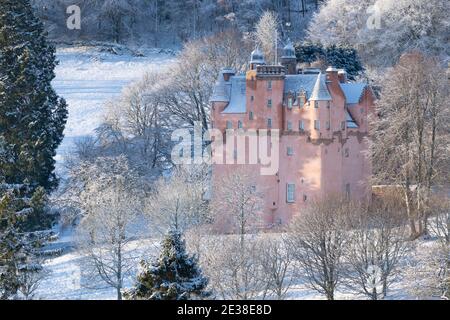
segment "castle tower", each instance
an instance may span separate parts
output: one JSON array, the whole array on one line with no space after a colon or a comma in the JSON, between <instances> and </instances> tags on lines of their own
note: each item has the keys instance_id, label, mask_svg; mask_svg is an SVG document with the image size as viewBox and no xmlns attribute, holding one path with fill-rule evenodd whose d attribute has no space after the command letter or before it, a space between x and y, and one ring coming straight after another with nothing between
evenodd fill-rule
<instances>
[{"instance_id":1,"label":"castle tower","mask_svg":"<svg viewBox=\"0 0 450 320\"><path fill-rule=\"evenodd\" d=\"M260 48L256 48L251 54L250 69L251 70L256 70L256 67L259 65L264 65L266 64L263 53L258 49Z\"/></svg>"},{"instance_id":2,"label":"castle tower","mask_svg":"<svg viewBox=\"0 0 450 320\"><path fill-rule=\"evenodd\" d=\"M292 74L296 74L296 69L297 61L295 53L295 49L292 43L292 42L289 41L283 49L283 55L281 58L281 63L286 69L286 73L292 75Z\"/></svg>"}]
</instances>

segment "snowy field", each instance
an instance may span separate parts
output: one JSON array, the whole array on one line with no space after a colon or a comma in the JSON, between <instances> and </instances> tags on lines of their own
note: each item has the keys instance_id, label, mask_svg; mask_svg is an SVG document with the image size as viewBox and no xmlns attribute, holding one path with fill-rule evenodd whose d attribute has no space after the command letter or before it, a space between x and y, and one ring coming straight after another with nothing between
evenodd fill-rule
<instances>
[{"instance_id":1,"label":"snowy field","mask_svg":"<svg viewBox=\"0 0 450 320\"><path fill-rule=\"evenodd\" d=\"M76 140L92 134L101 122L103 115L103 107L106 102L119 96L125 86L136 80L140 79L147 71L157 68L165 68L175 57L169 52L154 49L142 50L138 56L127 51L114 54L102 47L69 47L57 49L57 57L60 62L56 69L56 77L52 83L58 94L66 99L69 107L69 117L65 132L65 138L58 151L58 164L62 162L64 155L68 153Z\"/></svg>"}]
</instances>

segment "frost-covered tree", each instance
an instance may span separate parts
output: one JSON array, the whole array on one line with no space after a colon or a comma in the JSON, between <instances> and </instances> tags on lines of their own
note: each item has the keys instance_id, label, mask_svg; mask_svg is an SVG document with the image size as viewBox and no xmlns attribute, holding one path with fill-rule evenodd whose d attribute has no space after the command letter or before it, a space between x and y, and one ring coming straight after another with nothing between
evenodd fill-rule
<instances>
[{"instance_id":1,"label":"frost-covered tree","mask_svg":"<svg viewBox=\"0 0 450 320\"><path fill-rule=\"evenodd\" d=\"M15 187L0 185L0 300L7 299L31 299L35 290L39 285L42 279L43 271L42 265L43 260L40 254L40 250L44 241L48 239L47 234L36 232L31 233L27 232L23 232L23 222L29 214L33 214L33 208L29 206L29 199L23 198L20 194L19 189Z\"/></svg>"},{"instance_id":2,"label":"frost-covered tree","mask_svg":"<svg viewBox=\"0 0 450 320\"><path fill-rule=\"evenodd\" d=\"M268 64L275 64L277 63L276 59L277 55L278 43L280 38L279 29L279 22L276 13L269 11L263 13L255 27L254 37L257 44L263 52L266 60Z\"/></svg>"},{"instance_id":3,"label":"frost-covered tree","mask_svg":"<svg viewBox=\"0 0 450 320\"><path fill-rule=\"evenodd\" d=\"M258 240L258 236L251 235L247 235L246 241L242 243L240 237L233 235L225 237L221 236L214 236L206 240L204 244L205 248L201 258L202 265L210 281L210 287L214 294L223 299L240 300L247 300L262 299L267 293L271 278L267 275L263 266L261 263L262 259L260 247L262 244Z\"/></svg>"},{"instance_id":4,"label":"frost-covered tree","mask_svg":"<svg viewBox=\"0 0 450 320\"><path fill-rule=\"evenodd\" d=\"M136 285L124 294L127 300L182 300L199 299L208 297L211 294L207 291L208 279L204 277L201 270L198 265L198 260L196 256L191 256L186 252L185 243L180 233L176 231L170 231L161 244L161 252L159 257L155 262L151 263L144 261L141 262L141 270L137 277Z\"/></svg>"},{"instance_id":5,"label":"frost-covered tree","mask_svg":"<svg viewBox=\"0 0 450 320\"><path fill-rule=\"evenodd\" d=\"M103 122L97 129L97 139L89 144L87 139L80 143L77 149L80 160L87 160L92 157L104 155L122 155L126 156L131 166L137 169L150 180L158 179L162 171L171 166L170 159L171 146L170 135L174 126L171 114L164 103L162 87L167 78L164 73L154 70L147 73L139 80L125 88L120 98L107 103ZM83 151L88 145L92 148Z\"/></svg>"},{"instance_id":6,"label":"frost-covered tree","mask_svg":"<svg viewBox=\"0 0 450 320\"><path fill-rule=\"evenodd\" d=\"M327 197L327 198L315 200L308 204L307 209L293 221L290 230L290 239L291 249L298 264L302 277L304 277L308 286L312 289L326 296L327 300L334 300L337 286L341 283L343 276L344 250L347 241L346 228L346 217L353 209L353 204L342 198L338 197Z\"/></svg>"},{"instance_id":7,"label":"frost-covered tree","mask_svg":"<svg viewBox=\"0 0 450 320\"><path fill-rule=\"evenodd\" d=\"M97 289L100 284L104 284L116 290L118 300L122 300L122 291L124 279L132 273L136 263L137 256L134 248L129 246L131 241L136 240L143 228L137 228L138 220L142 208L141 204L142 192L139 178L137 174L129 168L126 158L122 157L115 158L99 158L93 163L83 163L78 172L81 178L79 183L84 183L78 204L85 214L77 229L77 239L78 247L85 256L81 264L82 272L89 280L85 287Z\"/></svg>"},{"instance_id":8,"label":"frost-covered tree","mask_svg":"<svg viewBox=\"0 0 450 320\"><path fill-rule=\"evenodd\" d=\"M431 198L434 188L447 184L449 175L450 150L448 148L450 141L450 135L448 131L448 123L450 116L448 82L445 72L436 58L425 56L419 52L414 52L403 55L398 64L387 73L382 84L381 98L376 107L377 117L372 118L371 151L374 161L374 182L380 184L390 184L399 186L402 194L411 231L411 237L415 238L422 234L427 233L427 223L430 212Z\"/></svg>"},{"instance_id":9,"label":"frost-covered tree","mask_svg":"<svg viewBox=\"0 0 450 320\"><path fill-rule=\"evenodd\" d=\"M54 76L55 60L55 49L47 42L42 23L35 16L28 0L6 0L0 2L0 139L8 151L8 159L0 163L0 174L4 179L6 183L20 184L27 183L34 187L41 186L48 190L53 188L58 184L54 171L56 149L59 145L63 137L63 132L67 116L67 110L65 101L57 96L51 85Z\"/></svg>"},{"instance_id":10,"label":"frost-covered tree","mask_svg":"<svg viewBox=\"0 0 450 320\"><path fill-rule=\"evenodd\" d=\"M210 216L209 207L205 195L207 190L208 178L208 167L202 166L175 167L170 177L162 178L154 184L154 190L146 201L146 212L156 228L165 233L169 230L174 230L183 233L196 226L204 224L210 221Z\"/></svg>"},{"instance_id":11,"label":"frost-covered tree","mask_svg":"<svg viewBox=\"0 0 450 320\"><path fill-rule=\"evenodd\" d=\"M364 62L372 66L391 66L396 63L400 56L405 52L412 50L420 50L428 54L437 55L444 59L450 55L448 36L450 32L450 23L446 14L450 9L450 3L445 0L430 1L426 0L365 0L361 1L345 0L328 0L313 17L308 30L308 38L314 42L319 42L325 45L350 45L358 50Z\"/></svg>"},{"instance_id":12,"label":"frost-covered tree","mask_svg":"<svg viewBox=\"0 0 450 320\"><path fill-rule=\"evenodd\" d=\"M373 300L384 299L391 285L398 280L401 270L402 259L407 255L410 244L408 240L408 232L399 202L395 197L391 199L377 200L369 208L359 205L353 211L349 213L351 230L348 236L348 242L345 252L345 278L344 285L357 294L361 294Z\"/></svg>"},{"instance_id":13,"label":"frost-covered tree","mask_svg":"<svg viewBox=\"0 0 450 320\"><path fill-rule=\"evenodd\" d=\"M261 195L256 186L256 177L251 173L240 169L232 172L220 181L215 181L213 188L213 210L216 223L221 227L230 228L235 233L239 235L241 245L244 245L245 239L245 235L254 231L263 226L262 223L263 219L261 210L263 205L263 200Z\"/></svg>"}]
</instances>

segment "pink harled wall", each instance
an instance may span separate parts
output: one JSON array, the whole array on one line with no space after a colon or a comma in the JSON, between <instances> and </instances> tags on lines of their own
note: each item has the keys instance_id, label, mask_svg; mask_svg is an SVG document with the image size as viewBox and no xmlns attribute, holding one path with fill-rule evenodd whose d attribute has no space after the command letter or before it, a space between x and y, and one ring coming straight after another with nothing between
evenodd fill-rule
<instances>
[{"instance_id":1,"label":"pink harled wall","mask_svg":"<svg viewBox=\"0 0 450 320\"><path fill-rule=\"evenodd\" d=\"M366 89L359 103L354 105L345 105L345 96L340 86L337 72L327 72L327 86L332 98L332 102L320 101L319 108L315 108L312 102L301 107L287 108L284 99L284 79L279 77L257 77L255 69L246 73L246 113L222 114L227 102L213 102L212 119L215 128L225 134L227 120L233 122L233 129L237 129L238 121L242 121L244 130L253 129L267 129L267 119L272 118L272 129L280 129L279 167L276 174L266 176L257 174L255 184L259 193L263 194L264 204L263 213L266 227L286 225L294 215L300 214L310 200L329 194L346 194L355 200L369 199L371 194L368 179L371 173L371 164L364 154L367 149L367 118L369 113L373 111L374 100L370 89ZM213 168L213 191L232 172L236 171L238 167L254 174L260 172L260 164L246 165L215 164ZM341 126L346 119L346 107L360 127L354 129ZM287 184L295 184L295 203L287 203ZM320 120L320 130L314 129L314 120ZM272 99L272 108L267 107L267 99ZM299 129L299 120L303 120L304 130ZM293 149L292 155L288 155L288 147ZM248 119L251 111L254 115L253 120ZM288 121L293 125L288 131ZM248 160L248 147L245 153ZM267 84L271 80L271 89ZM227 221L225 215L222 220Z\"/></svg>"}]
</instances>

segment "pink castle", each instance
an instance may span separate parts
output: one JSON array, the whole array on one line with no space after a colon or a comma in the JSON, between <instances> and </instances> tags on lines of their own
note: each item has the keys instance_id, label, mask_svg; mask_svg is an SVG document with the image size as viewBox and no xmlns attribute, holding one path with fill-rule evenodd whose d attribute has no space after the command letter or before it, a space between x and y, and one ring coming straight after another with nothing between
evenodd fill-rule
<instances>
[{"instance_id":1,"label":"pink castle","mask_svg":"<svg viewBox=\"0 0 450 320\"><path fill-rule=\"evenodd\" d=\"M374 96L369 86L364 83L351 83L347 81L345 70L329 67L324 75L317 69L298 70L294 47L289 43L283 50L281 65L266 65L263 54L257 49L252 53L249 70L245 74L237 75L229 67L221 71L211 99L212 107L212 126L224 134L227 129L258 130L265 129L272 130L279 129L279 166L274 174L257 176L255 188L264 196L264 213L267 226L286 225L294 215L299 214L307 203L312 199L329 194L341 194L355 200L367 199L372 195L368 180L371 173L371 163L365 156L368 146L365 138L368 134L368 115L373 111ZM261 164L212 164L213 181L218 181L239 166L256 173Z\"/></svg>"}]
</instances>

